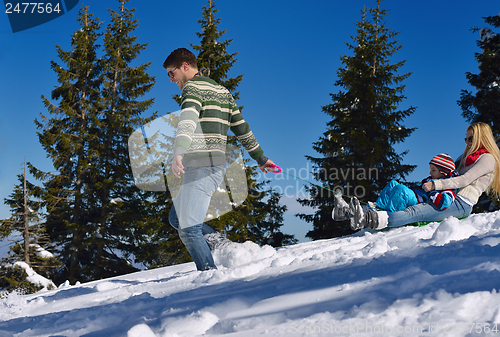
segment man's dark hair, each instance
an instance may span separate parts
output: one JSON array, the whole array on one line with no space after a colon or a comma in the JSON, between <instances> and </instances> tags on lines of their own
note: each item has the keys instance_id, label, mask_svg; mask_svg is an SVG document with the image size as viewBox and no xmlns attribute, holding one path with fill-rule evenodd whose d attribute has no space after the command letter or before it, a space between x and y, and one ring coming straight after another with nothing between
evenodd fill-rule
<instances>
[{"instance_id":1,"label":"man's dark hair","mask_svg":"<svg viewBox=\"0 0 500 337\"><path fill-rule=\"evenodd\" d=\"M189 64L193 68L198 69L197 64L196 56L192 52L185 48L178 48L172 52L166 59L163 65L164 68L171 67L179 67L185 62Z\"/></svg>"}]
</instances>

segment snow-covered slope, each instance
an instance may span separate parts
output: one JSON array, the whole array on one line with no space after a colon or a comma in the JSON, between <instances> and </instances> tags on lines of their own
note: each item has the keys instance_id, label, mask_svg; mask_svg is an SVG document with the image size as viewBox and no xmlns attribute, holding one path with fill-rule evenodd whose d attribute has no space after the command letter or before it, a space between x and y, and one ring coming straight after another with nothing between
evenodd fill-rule
<instances>
[{"instance_id":1,"label":"snow-covered slope","mask_svg":"<svg viewBox=\"0 0 500 337\"><path fill-rule=\"evenodd\" d=\"M0 336L120 336L139 337L162 336L300 336L445 336L500 335L500 239L500 212L472 216L462 221L452 218L422 227L404 227L381 232L362 231L348 237L304 243L275 250L269 246L259 247L253 243L235 244L215 253L219 270L198 273L192 263L151 270L74 286L64 285L55 290L24 296L12 295L0 301Z\"/></svg>"}]
</instances>

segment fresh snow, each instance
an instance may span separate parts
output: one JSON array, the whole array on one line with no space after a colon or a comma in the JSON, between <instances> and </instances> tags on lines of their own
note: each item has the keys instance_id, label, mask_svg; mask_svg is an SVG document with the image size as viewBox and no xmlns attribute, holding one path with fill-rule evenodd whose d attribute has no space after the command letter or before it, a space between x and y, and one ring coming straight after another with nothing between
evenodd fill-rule
<instances>
[{"instance_id":1,"label":"fresh snow","mask_svg":"<svg viewBox=\"0 0 500 337\"><path fill-rule=\"evenodd\" d=\"M500 211L473 215L461 221L451 218L422 227L407 226L380 232L365 230L346 237L303 243L278 249L268 246L260 247L251 242L229 245L214 253L218 270L197 272L192 262L72 286L66 283L53 290L22 296L13 294L0 300L0 336L96 336L159 337L230 336L235 337L280 336L500 336Z\"/></svg>"},{"instance_id":2,"label":"fresh snow","mask_svg":"<svg viewBox=\"0 0 500 337\"><path fill-rule=\"evenodd\" d=\"M38 274L25 262L24 262L19 261L14 263L14 266L18 266L22 268L26 271L27 275L27 279L30 283L39 284L43 286L43 290L53 289L57 288L55 284L50 280Z\"/></svg>"},{"instance_id":3,"label":"fresh snow","mask_svg":"<svg viewBox=\"0 0 500 337\"><path fill-rule=\"evenodd\" d=\"M33 247L35 251L35 255L42 258L47 259L54 257L52 253L49 252L39 245L37 244L30 244L30 247Z\"/></svg>"}]
</instances>

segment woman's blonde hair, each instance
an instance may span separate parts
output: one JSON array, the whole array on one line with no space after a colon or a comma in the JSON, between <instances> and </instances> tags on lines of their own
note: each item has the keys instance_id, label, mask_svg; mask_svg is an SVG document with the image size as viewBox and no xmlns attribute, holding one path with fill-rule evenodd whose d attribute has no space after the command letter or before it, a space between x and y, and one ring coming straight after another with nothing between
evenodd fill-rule
<instances>
[{"instance_id":1,"label":"woman's blonde hair","mask_svg":"<svg viewBox=\"0 0 500 337\"><path fill-rule=\"evenodd\" d=\"M467 131L471 131L473 136L471 146L465 148L460 164L460 169L464 166L466 158L480 149L484 147L488 152L490 154L495 158L496 164L493 172L494 174L492 183L488 187L486 192L498 198L500 197L500 152L490 127L488 124L481 122L477 122L468 126Z\"/></svg>"}]
</instances>

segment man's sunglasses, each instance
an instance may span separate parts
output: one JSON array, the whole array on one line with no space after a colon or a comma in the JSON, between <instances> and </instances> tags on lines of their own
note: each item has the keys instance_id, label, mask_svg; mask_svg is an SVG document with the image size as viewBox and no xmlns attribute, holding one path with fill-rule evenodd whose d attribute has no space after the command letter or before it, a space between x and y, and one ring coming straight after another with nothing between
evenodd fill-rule
<instances>
[{"instance_id":1,"label":"man's sunglasses","mask_svg":"<svg viewBox=\"0 0 500 337\"><path fill-rule=\"evenodd\" d=\"M177 68L179 67L176 67L171 70L167 72L167 73L169 77L169 78L173 78L175 70L179 69Z\"/></svg>"}]
</instances>

